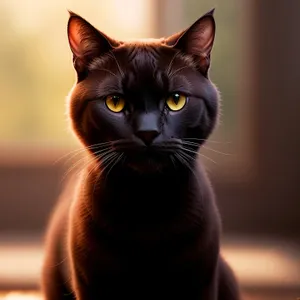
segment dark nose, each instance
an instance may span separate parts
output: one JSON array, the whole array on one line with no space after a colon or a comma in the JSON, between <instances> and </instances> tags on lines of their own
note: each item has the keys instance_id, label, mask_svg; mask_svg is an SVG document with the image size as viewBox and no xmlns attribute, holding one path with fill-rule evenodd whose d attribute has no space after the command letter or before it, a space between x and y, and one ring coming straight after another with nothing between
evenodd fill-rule
<instances>
[{"instance_id":1,"label":"dark nose","mask_svg":"<svg viewBox=\"0 0 300 300\"><path fill-rule=\"evenodd\" d=\"M153 141L159 134L159 132L155 130L139 130L141 131L137 131L136 134L146 145L150 145Z\"/></svg>"},{"instance_id":2,"label":"dark nose","mask_svg":"<svg viewBox=\"0 0 300 300\"><path fill-rule=\"evenodd\" d=\"M153 111L155 112L141 113L136 117L135 130L135 132L136 136L140 138L148 147L159 134L160 133L159 128L159 123L160 113Z\"/></svg>"}]
</instances>

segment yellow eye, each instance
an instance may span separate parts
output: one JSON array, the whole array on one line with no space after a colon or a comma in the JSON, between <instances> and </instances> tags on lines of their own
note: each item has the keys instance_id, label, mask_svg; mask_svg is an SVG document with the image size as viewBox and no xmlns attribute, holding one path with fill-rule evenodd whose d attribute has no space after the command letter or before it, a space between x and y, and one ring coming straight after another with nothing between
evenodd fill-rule
<instances>
[{"instance_id":1,"label":"yellow eye","mask_svg":"<svg viewBox=\"0 0 300 300\"><path fill-rule=\"evenodd\" d=\"M105 102L107 106L111 111L116 113L120 112L124 109L125 105L126 104L124 99L120 96L114 95L110 96L107 96L105 100Z\"/></svg>"},{"instance_id":2,"label":"yellow eye","mask_svg":"<svg viewBox=\"0 0 300 300\"><path fill-rule=\"evenodd\" d=\"M185 105L187 101L187 97L185 95L178 93L173 93L167 98L166 103L169 109L173 111L178 111L182 109Z\"/></svg>"}]
</instances>

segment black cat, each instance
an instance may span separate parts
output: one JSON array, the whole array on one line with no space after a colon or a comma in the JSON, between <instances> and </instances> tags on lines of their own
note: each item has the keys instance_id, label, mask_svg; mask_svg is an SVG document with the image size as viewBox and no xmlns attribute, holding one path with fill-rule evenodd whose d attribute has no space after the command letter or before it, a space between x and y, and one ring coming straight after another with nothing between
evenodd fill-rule
<instances>
[{"instance_id":1,"label":"black cat","mask_svg":"<svg viewBox=\"0 0 300 300\"><path fill-rule=\"evenodd\" d=\"M78 79L70 94L68 112L73 131L87 150L87 160L82 163L83 171L72 179L53 214L47 235L42 281L42 287L46 300L74 299L83 300L131 299L236 300L240 299L238 286L233 273L221 256L219 250L219 238L221 231L221 224L212 189L205 173L196 158L199 149L212 132L217 122L219 95L208 75L210 60L215 34L215 23L212 10L185 30L166 38L128 42L116 41L99 31L78 15L71 13L68 25L68 35Z\"/></svg>"}]
</instances>

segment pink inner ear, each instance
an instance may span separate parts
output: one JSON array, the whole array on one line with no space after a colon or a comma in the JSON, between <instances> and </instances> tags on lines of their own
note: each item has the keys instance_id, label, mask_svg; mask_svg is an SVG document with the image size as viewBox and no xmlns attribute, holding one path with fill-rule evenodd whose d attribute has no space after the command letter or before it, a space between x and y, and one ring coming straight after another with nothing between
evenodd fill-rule
<instances>
[{"instance_id":1,"label":"pink inner ear","mask_svg":"<svg viewBox=\"0 0 300 300\"><path fill-rule=\"evenodd\" d=\"M214 38L214 25L211 19L212 18L207 18L203 20L202 19L200 25L196 30L194 33L197 37L191 40L195 43L192 47L195 48L193 49L197 48L205 54L209 54L210 50L211 50Z\"/></svg>"},{"instance_id":2,"label":"pink inner ear","mask_svg":"<svg viewBox=\"0 0 300 300\"><path fill-rule=\"evenodd\" d=\"M68 36L71 49L75 56L79 57L82 56L82 50L83 50L81 46L82 39L81 32L81 25L79 21L73 18L74 19L70 21L68 29Z\"/></svg>"}]
</instances>

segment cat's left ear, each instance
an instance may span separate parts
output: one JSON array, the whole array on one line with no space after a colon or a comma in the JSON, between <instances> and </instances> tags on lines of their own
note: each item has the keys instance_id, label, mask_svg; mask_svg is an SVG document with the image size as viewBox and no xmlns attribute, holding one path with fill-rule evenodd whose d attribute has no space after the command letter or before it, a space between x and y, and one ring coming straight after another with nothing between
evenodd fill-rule
<instances>
[{"instance_id":1,"label":"cat's left ear","mask_svg":"<svg viewBox=\"0 0 300 300\"><path fill-rule=\"evenodd\" d=\"M89 23L84 19L78 15L70 11L69 10L70 15L67 28L68 30L68 38L70 47L73 54L73 58L74 68L76 69L79 79L83 78L86 74L88 66L94 59L103 55L114 48L118 46L118 42L110 38L106 35L98 30Z\"/></svg>"},{"instance_id":2,"label":"cat's left ear","mask_svg":"<svg viewBox=\"0 0 300 300\"><path fill-rule=\"evenodd\" d=\"M166 43L167 45L177 49L186 54L193 56L198 67L201 72L206 76L210 65L210 58L215 36L215 32L216 28L214 17L214 9L204 15L188 28L181 32L175 34L171 36L166 39Z\"/></svg>"}]
</instances>

